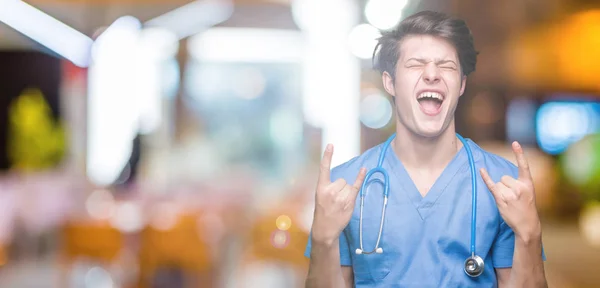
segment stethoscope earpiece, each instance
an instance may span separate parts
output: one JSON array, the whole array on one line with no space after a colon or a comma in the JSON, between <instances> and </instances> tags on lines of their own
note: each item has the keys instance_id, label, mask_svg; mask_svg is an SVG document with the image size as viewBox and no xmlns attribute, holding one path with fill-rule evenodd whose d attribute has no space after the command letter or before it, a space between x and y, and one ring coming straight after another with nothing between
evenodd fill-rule
<instances>
[{"instance_id":1,"label":"stethoscope earpiece","mask_svg":"<svg viewBox=\"0 0 600 288\"><path fill-rule=\"evenodd\" d=\"M358 248L355 250L355 254L359 255L362 254L371 254L374 252L367 253L362 250L363 249ZM380 254L384 253L383 252L383 249L380 247L379 247L375 249L375 253Z\"/></svg>"},{"instance_id":2,"label":"stethoscope earpiece","mask_svg":"<svg viewBox=\"0 0 600 288\"><path fill-rule=\"evenodd\" d=\"M484 262L482 258L477 255L474 255L466 259L465 264L464 270L467 275L471 277L477 277L481 275L484 269Z\"/></svg>"}]
</instances>

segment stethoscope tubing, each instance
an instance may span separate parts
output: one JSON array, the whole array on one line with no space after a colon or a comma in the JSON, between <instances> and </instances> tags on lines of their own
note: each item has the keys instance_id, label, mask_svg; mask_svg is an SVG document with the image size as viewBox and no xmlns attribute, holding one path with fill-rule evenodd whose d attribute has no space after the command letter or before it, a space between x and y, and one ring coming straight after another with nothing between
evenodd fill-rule
<instances>
[{"instance_id":1,"label":"stethoscope tubing","mask_svg":"<svg viewBox=\"0 0 600 288\"><path fill-rule=\"evenodd\" d=\"M383 224L385 220L385 215L389 192L389 176L387 172L383 167L383 163L386 154L391 142L397 134L393 133L384 144L380 153L377 166L368 172L362 185L361 184L360 196L359 237L360 248L356 250L356 254L362 254L383 253L383 249L379 245L381 239ZM362 227L364 200L366 187L373 182L377 182L383 184L384 189L383 195L384 199L378 237L374 250L368 252L363 250ZM483 261L480 257L475 255L476 247L476 226L477 204L477 181L474 158L466 140L457 133L456 136L462 143L467 154L470 168L472 192L472 203L470 251L471 255L471 259L477 257L478 260ZM384 179L383 183L380 179L375 179L371 181L370 178L377 173L382 174ZM469 276L475 277L481 273L481 269L478 274ZM483 263L481 263L481 268L483 267Z\"/></svg>"},{"instance_id":2,"label":"stethoscope tubing","mask_svg":"<svg viewBox=\"0 0 600 288\"><path fill-rule=\"evenodd\" d=\"M476 241L476 225L477 203L477 187L476 178L477 180L476 174L475 165L472 153L466 141L463 137L458 134L455 134L463 144L464 148L467 153L470 169L471 176L472 198L472 206L471 229L471 242L470 251L473 257L475 255Z\"/></svg>"}]
</instances>

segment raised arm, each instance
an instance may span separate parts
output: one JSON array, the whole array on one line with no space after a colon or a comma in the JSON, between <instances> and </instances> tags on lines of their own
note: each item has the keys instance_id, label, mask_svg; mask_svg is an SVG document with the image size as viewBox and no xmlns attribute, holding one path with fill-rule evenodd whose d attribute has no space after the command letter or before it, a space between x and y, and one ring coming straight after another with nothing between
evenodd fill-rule
<instances>
[{"instance_id":1,"label":"raised arm","mask_svg":"<svg viewBox=\"0 0 600 288\"><path fill-rule=\"evenodd\" d=\"M366 170L362 167L353 185L348 185L344 179L338 179L331 183L330 170L333 146L327 145L320 167L320 171L316 193L316 203L311 235L311 246L309 270L306 282L306 288L327 288L352 287L353 276L351 267L342 267L340 260L340 235L349 222L354 208L357 195L365 178Z\"/></svg>"},{"instance_id":2,"label":"raised arm","mask_svg":"<svg viewBox=\"0 0 600 288\"><path fill-rule=\"evenodd\" d=\"M518 165L518 179L505 175L498 184L493 181L485 169L481 169L482 177L495 199L500 213L506 224L511 227L515 234L515 242L512 268L497 271L500 285L506 283L505 287L548 287L545 276L542 249L542 236L541 225L535 201L535 193L532 179L528 163L524 155L522 147L515 141L512 146Z\"/></svg>"}]
</instances>

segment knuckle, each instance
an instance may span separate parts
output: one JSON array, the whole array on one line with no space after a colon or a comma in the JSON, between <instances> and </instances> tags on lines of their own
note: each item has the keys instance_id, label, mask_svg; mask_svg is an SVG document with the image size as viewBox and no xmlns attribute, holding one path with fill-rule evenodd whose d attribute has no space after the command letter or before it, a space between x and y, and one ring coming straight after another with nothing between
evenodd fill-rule
<instances>
[{"instance_id":1,"label":"knuckle","mask_svg":"<svg viewBox=\"0 0 600 288\"><path fill-rule=\"evenodd\" d=\"M335 202L341 204L341 205L345 205L347 201L347 199L345 191L342 191L344 192L337 194L335 198Z\"/></svg>"},{"instance_id":2,"label":"knuckle","mask_svg":"<svg viewBox=\"0 0 600 288\"><path fill-rule=\"evenodd\" d=\"M518 183L513 189L513 190L516 194L520 194L524 191L526 191L526 188L520 183Z\"/></svg>"},{"instance_id":3,"label":"knuckle","mask_svg":"<svg viewBox=\"0 0 600 288\"><path fill-rule=\"evenodd\" d=\"M522 194L521 190L517 188L518 189L514 189L513 191L514 199L516 200L520 198Z\"/></svg>"},{"instance_id":4,"label":"knuckle","mask_svg":"<svg viewBox=\"0 0 600 288\"><path fill-rule=\"evenodd\" d=\"M530 186L525 183L519 181L517 186L516 184L515 193L520 194L518 195L528 192L526 191L530 191Z\"/></svg>"}]
</instances>

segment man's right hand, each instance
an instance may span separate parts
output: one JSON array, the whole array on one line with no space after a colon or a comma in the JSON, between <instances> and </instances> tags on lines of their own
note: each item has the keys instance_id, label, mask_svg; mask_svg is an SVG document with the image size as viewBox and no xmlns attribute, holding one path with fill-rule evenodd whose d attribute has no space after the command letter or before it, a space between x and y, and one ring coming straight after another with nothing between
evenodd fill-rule
<instances>
[{"instance_id":1,"label":"man's right hand","mask_svg":"<svg viewBox=\"0 0 600 288\"><path fill-rule=\"evenodd\" d=\"M365 179L366 172L366 168L361 168L359 173L353 185L348 185L344 179L338 179L332 183L330 176L330 169L333 152L333 147L330 143L326 148L320 166L320 170L316 192L316 199L315 212L312 229L312 241L317 243L329 245L338 240L340 234L349 222L354 209L357 196Z\"/></svg>"}]
</instances>

